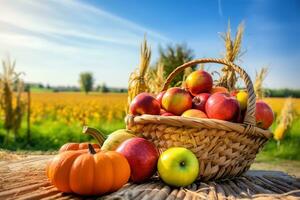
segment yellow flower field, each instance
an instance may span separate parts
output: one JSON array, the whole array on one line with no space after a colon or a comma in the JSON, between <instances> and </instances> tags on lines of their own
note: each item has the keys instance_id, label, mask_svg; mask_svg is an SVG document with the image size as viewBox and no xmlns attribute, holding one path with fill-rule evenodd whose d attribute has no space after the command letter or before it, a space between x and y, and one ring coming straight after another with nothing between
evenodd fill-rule
<instances>
[{"instance_id":1,"label":"yellow flower field","mask_svg":"<svg viewBox=\"0 0 300 200\"><path fill-rule=\"evenodd\" d=\"M268 103L276 114L280 114L280 112L283 106L286 99L287 98L265 98L264 101ZM297 99L296 98L292 99L292 100L294 108L297 112L298 113L300 113L300 99Z\"/></svg>"},{"instance_id":2,"label":"yellow flower field","mask_svg":"<svg viewBox=\"0 0 300 200\"><path fill-rule=\"evenodd\" d=\"M102 121L111 122L115 120L122 120L125 116L125 109L127 98L127 94L109 94L93 93L86 95L83 93L32 93L32 99L31 116L32 122L42 122L43 120L47 120L47 118L62 121L68 124L75 122L79 122L83 124L89 123L91 121ZM285 99L283 98L267 98L263 100L265 100L272 108L278 115L284 103ZM298 112L300 112L300 99L293 99L294 105Z\"/></svg>"},{"instance_id":3,"label":"yellow flower field","mask_svg":"<svg viewBox=\"0 0 300 200\"><path fill-rule=\"evenodd\" d=\"M125 111L127 100L127 93L118 94L108 93L109 94L93 93L86 95L84 93L74 92L56 93L39 92L31 94L31 123L41 123L45 120L52 120L67 123L65 124L80 123L83 125L92 122L110 122L123 120L125 116ZM264 100L270 105L275 113L279 114L286 98L265 98ZM294 108L300 113L300 99L293 99Z\"/></svg>"},{"instance_id":4,"label":"yellow flower field","mask_svg":"<svg viewBox=\"0 0 300 200\"><path fill-rule=\"evenodd\" d=\"M31 122L41 122L45 120L51 119L64 122L68 124L71 124L75 122L79 122L82 124L86 124L92 121L103 122L101 121L110 122L116 120L122 120L125 115L125 109L127 98L127 94L109 94L91 93L87 95L83 93L32 93L31 112Z\"/></svg>"}]
</instances>

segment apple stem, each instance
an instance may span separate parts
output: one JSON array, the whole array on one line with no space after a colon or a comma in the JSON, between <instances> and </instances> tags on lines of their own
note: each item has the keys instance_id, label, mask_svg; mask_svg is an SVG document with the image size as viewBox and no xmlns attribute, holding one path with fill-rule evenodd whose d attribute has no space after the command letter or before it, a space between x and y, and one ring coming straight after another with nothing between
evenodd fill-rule
<instances>
[{"instance_id":1,"label":"apple stem","mask_svg":"<svg viewBox=\"0 0 300 200\"><path fill-rule=\"evenodd\" d=\"M181 166L185 166L185 162L183 161L181 162L180 163Z\"/></svg>"},{"instance_id":2,"label":"apple stem","mask_svg":"<svg viewBox=\"0 0 300 200\"><path fill-rule=\"evenodd\" d=\"M88 144L89 153L92 154L96 154L96 152L94 148L91 144Z\"/></svg>"}]
</instances>

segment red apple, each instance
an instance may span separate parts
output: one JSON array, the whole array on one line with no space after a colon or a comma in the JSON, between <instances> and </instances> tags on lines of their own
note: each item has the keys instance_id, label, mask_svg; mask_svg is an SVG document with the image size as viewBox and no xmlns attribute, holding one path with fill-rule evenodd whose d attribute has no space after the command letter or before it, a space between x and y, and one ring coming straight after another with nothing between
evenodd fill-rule
<instances>
[{"instance_id":1,"label":"red apple","mask_svg":"<svg viewBox=\"0 0 300 200\"><path fill-rule=\"evenodd\" d=\"M156 98L159 102L161 106L162 104L162 100L163 96L166 92L167 91L163 91L159 93L156 97Z\"/></svg>"},{"instance_id":2,"label":"red apple","mask_svg":"<svg viewBox=\"0 0 300 200\"><path fill-rule=\"evenodd\" d=\"M154 145L154 144L150 142L143 138L131 138L122 143L117 149L116 151L120 153L125 156L129 163L131 170L131 180L134 182L139 183L144 181L152 176L156 171L157 162L159 157L159 153L157 149Z\"/></svg>"},{"instance_id":3,"label":"red apple","mask_svg":"<svg viewBox=\"0 0 300 200\"><path fill-rule=\"evenodd\" d=\"M187 78L185 82L186 84L187 89L189 90L191 94L195 96L198 94L210 91L213 85L213 80L211 75L207 72L203 70L199 70L192 72Z\"/></svg>"},{"instance_id":4,"label":"red apple","mask_svg":"<svg viewBox=\"0 0 300 200\"><path fill-rule=\"evenodd\" d=\"M137 95L133 100L130 105L130 110L131 114L136 115L148 114L155 115L159 115L160 113L160 103L150 94L145 92Z\"/></svg>"},{"instance_id":5,"label":"red apple","mask_svg":"<svg viewBox=\"0 0 300 200\"><path fill-rule=\"evenodd\" d=\"M168 112L164 112L166 113L161 114L161 116L177 116L173 114Z\"/></svg>"},{"instance_id":6,"label":"red apple","mask_svg":"<svg viewBox=\"0 0 300 200\"><path fill-rule=\"evenodd\" d=\"M220 86L216 86L214 87L210 90L211 95L212 94L217 93L229 93L228 89L224 87Z\"/></svg>"},{"instance_id":7,"label":"red apple","mask_svg":"<svg viewBox=\"0 0 300 200\"><path fill-rule=\"evenodd\" d=\"M238 101L233 97L232 97L227 93L216 93L212 95L211 95L207 101L205 108L207 116L210 118L218 119L223 120L232 121L236 120L240 112L240 109Z\"/></svg>"},{"instance_id":8,"label":"red apple","mask_svg":"<svg viewBox=\"0 0 300 200\"><path fill-rule=\"evenodd\" d=\"M240 123L243 123L246 111L247 110L243 110L243 112L241 109L239 113L238 111L238 114L236 118L237 119L233 121L235 122Z\"/></svg>"},{"instance_id":9,"label":"red apple","mask_svg":"<svg viewBox=\"0 0 300 200\"><path fill-rule=\"evenodd\" d=\"M180 116L187 117L203 118L207 118L207 116L203 111L196 109L190 109L186 111Z\"/></svg>"},{"instance_id":10,"label":"red apple","mask_svg":"<svg viewBox=\"0 0 300 200\"><path fill-rule=\"evenodd\" d=\"M175 87L168 89L164 95L163 96L162 101L162 105L164 109L168 112L172 113L176 115L180 115L186 110L190 109L192 106L192 98L189 93L185 90L178 87Z\"/></svg>"},{"instance_id":11,"label":"red apple","mask_svg":"<svg viewBox=\"0 0 300 200\"><path fill-rule=\"evenodd\" d=\"M258 100L256 103L256 125L261 128L266 129L268 129L272 124L274 120L274 114L272 110L268 104L261 100Z\"/></svg>"},{"instance_id":12,"label":"red apple","mask_svg":"<svg viewBox=\"0 0 300 200\"><path fill-rule=\"evenodd\" d=\"M167 112L166 110L162 109L160 109L160 115L161 115Z\"/></svg>"},{"instance_id":13,"label":"red apple","mask_svg":"<svg viewBox=\"0 0 300 200\"><path fill-rule=\"evenodd\" d=\"M194 97L192 101L193 103L193 108L200 110L204 112L205 112L205 105L207 101L210 96L210 94L208 93L202 93Z\"/></svg>"}]
</instances>

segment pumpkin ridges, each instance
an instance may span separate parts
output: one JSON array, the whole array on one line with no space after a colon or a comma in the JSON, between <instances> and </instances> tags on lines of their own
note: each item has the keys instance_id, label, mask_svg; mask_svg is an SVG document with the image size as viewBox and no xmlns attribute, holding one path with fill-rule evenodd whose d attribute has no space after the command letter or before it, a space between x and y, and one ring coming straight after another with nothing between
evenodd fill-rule
<instances>
[{"instance_id":1,"label":"pumpkin ridges","mask_svg":"<svg viewBox=\"0 0 300 200\"><path fill-rule=\"evenodd\" d=\"M129 164L127 160L124 156L117 152L113 151L109 151L105 153L107 154L106 155L111 158L113 167L113 173L114 177L119 177L116 179L117 178L112 179L114 180L114 183L110 191L108 192L112 192L117 190L122 187L122 186L128 182L130 175L130 168Z\"/></svg>"},{"instance_id":2,"label":"pumpkin ridges","mask_svg":"<svg viewBox=\"0 0 300 200\"><path fill-rule=\"evenodd\" d=\"M81 150L88 149L88 147L89 143L85 142L87 143L79 143L78 146L78 150ZM100 145L98 144L90 144L94 147L92 148L100 149Z\"/></svg>"},{"instance_id":3,"label":"pumpkin ridges","mask_svg":"<svg viewBox=\"0 0 300 200\"><path fill-rule=\"evenodd\" d=\"M76 150L83 150L88 148L88 143L68 143L64 144L59 150L59 153L61 153L65 151ZM92 146L96 149L100 149L100 145L98 144L92 144Z\"/></svg>"},{"instance_id":4,"label":"pumpkin ridges","mask_svg":"<svg viewBox=\"0 0 300 200\"><path fill-rule=\"evenodd\" d=\"M73 164L70 170L70 175L69 184L72 191L78 194L85 195L91 195L92 193L93 188L94 170L94 160L93 155L89 153L85 153L77 157L73 163Z\"/></svg>"},{"instance_id":5,"label":"pumpkin ridges","mask_svg":"<svg viewBox=\"0 0 300 200\"><path fill-rule=\"evenodd\" d=\"M60 153L65 151L74 150L78 150L79 146L79 144L77 143L67 143L65 144L61 147L59 151Z\"/></svg>"},{"instance_id":6,"label":"pumpkin ridges","mask_svg":"<svg viewBox=\"0 0 300 200\"><path fill-rule=\"evenodd\" d=\"M87 149L88 149L88 143L86 142L84 143L79 143L78 150Z\"/></svg>"},{"instance_id":7,"label":"pumpkin ridges","mask_svg":"<svg viewBox=\"0 0 300 200\"><path fill-rule=\"evenodd\" d=\"M81 151L68 151L60 154L55 157L51 162L48 168L49 168L48 173L49 178L53 185L54 185L60 190L64 192L72 192L72 191L69 185L69 172L75 159L81 154L85 152Z\"/></svg>"},{"instance_id":8,"label":"pumpkin ridges","mask_svg":"<svg viewBox=\"0 0 300 200\"><path fill-rule=\"evenodd\" d=\"M116 178L113 173L113 164L109 156L106 155L106 153L101 152L94 155L94 160L95 166L94 164L95 169L94 178L94 189L95 189L99 190L98 195L106 193L110 191L113 185L114 179Z\"/></svg>"}]
</instances>

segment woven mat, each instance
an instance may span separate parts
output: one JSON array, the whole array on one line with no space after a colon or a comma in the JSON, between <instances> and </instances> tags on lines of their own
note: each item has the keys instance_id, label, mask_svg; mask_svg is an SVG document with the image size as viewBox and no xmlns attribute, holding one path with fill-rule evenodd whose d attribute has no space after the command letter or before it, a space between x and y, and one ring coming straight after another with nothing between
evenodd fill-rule
<instances>
[{"instance_id":1,"label":"woven mat","mask_svg":"<svg viewBox=\"0 0 300 200\"><path fill-rule=\"evenodd\" d=\"M65 194L58 191L47 180L45 173L45 164L53 156L32 156L27 158L13 161L0 161L0 199L28 199L32 200L37 199L122 199L181 199L300 199L300 180L278 171L250 171L241 177L231 180L226 180L214 182L197 182L186 188L172 188L162 183L158 178L154 178L147 182L142 184L128 184L115 193L100 197L84 197L71 194Z\"/></svg>"}]
</instances>

